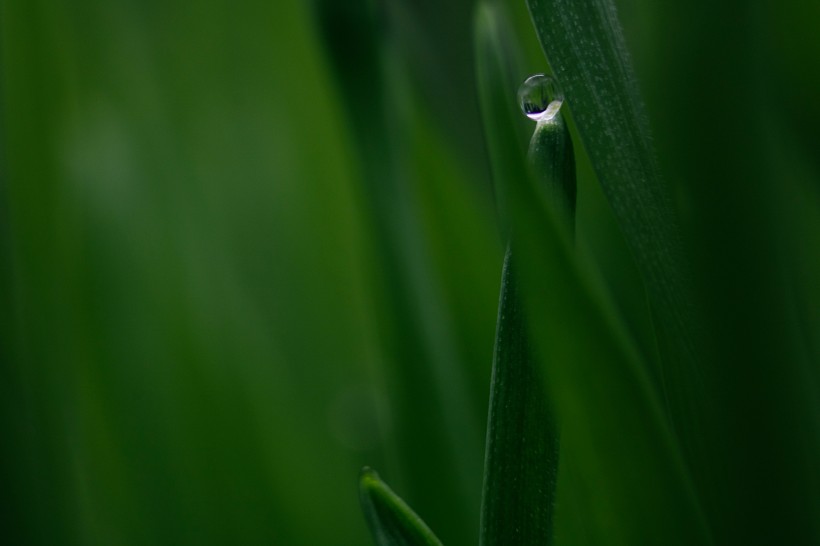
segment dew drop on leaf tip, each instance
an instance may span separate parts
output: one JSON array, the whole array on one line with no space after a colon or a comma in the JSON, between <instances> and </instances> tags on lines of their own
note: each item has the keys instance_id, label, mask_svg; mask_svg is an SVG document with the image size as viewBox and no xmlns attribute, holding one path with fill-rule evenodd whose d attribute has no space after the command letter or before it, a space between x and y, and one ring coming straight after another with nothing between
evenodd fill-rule
<instances>
[{"instance_id":1,"label":"dew drop on leaf tip","mask_svg":"<svg viewBox=\"0 0 820 546\"><path fill-rule=\"evenodd\" d=\"M560 108L564 97L554 77L543 74L535 74L526 79L518 89L518 103L523 113L528 117L536 121L547 121L555 116Z\"/></svg>"}]
</instances>

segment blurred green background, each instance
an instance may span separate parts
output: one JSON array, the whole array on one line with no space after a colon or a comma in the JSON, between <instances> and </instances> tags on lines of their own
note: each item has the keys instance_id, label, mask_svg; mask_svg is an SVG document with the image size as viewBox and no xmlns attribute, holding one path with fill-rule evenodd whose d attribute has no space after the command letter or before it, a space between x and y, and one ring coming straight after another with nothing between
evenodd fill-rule
<instances>
[{"instance_id":1,"label":"blurred green background","mask_svg":"<svg viewBox=\"0 0 820 546\"><path fill-rule=\"evenodd\" d=\"M369 544L356 496L357 471L374 465L449 546L477 543L487 398L502 255L475 88L471 30L474 2L466 0L358 2L121 0L5 0L0 6L2 133L0 137L0 539L7 544ZM724 435L715 457L727 463L719 509L723 538L802 544L820 535L820 254L820 11L813 3L689 2L675 4L624 0L616 2L639 80L663 171L677 205L705 317L709 374L719 394L715 419ZM648 356L655 352L642 284L579 144L578 241L593 257L639 345ZM505 3L533 73L547 69L522 0Z\"/></svg>"}]
</instances>

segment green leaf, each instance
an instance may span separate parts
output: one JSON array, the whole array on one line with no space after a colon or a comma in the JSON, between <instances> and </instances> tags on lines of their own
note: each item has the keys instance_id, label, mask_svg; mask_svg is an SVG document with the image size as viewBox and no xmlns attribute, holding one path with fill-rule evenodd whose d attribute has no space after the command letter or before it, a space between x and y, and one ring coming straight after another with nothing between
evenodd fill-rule
<instances>
[{"instance_id":1,"label":"green leaf","mask_svg":"<svg viewBox=\"0 0 820 546\"><path fill-rule=\"evenodd\" d=\"M376 472L369 468L365 467L360 475L359 492L361 505L374 540L377 546L441 546L441 542L426 525L399 496L394 493L380 478Z\"/></svg>"},{"instance_id":2,"label":"green leaf","mask_svg":"<svg viewBox=\"0 0 820 546\"><path fill-rule=\"evenodd\" d=\"M479 543L483 546L516 545L545 545L551 543L558 458L558 438L553 416L546 402L545 391L538 366L531 349L523 304L513 271L511 254L508 250L504 262L492 375Z\"/></svg>"},{"instance_id":3,"label":"green leaf","mask_svg":"<svg viewBox=\"0 0 820 546\"><path fill-rule=\"evenodd\" d=\"M571 234L554 205L546 201L544 193L530 176L515 137L516 112L509 93L504 51L493 10L482 8L477 21L478 79L486 132L497 190L508 207L518 275L535 352L540 361L543 381L561 428L561 459L571 462L572 474L559 473L556 529L571 529L567 537L576 543L629 545L650 544L708 544L712 541L677 446L639 356L599 281L591 272L590 265L578 259L572 247Z\"/></svg>"},{"instance_id":4,"label":"green leaf","mask_svg":"<svg viewBox=\"0 0 820 546\"><path fill-rule=\"evenodd\" d=\"M528 158L530 169L539 189L571 232L574 232L577 188L574 152L569 131L560 110L561 104L553 102L559 109L551 119L538 121L530 143Z\"/></svg>"},{"instance_id":5,"label":"green leaf","mask_svg":"<svg viewBox=\"0 0 820 546\"><path fill-rule=\"evenodd\" d=\"M690 274L681 249L681 239L672 204L660 177L658 165L651 144L648 125L632 68L612 2L608 0L527 0L533 22L552 69L565 92L579 135L643 278L648 293L663 364L661 374L673 421L687 451L697 450L697 439L703 423L704 401L702 380L698 369L700 344L694 325Z\"/></svg>"},{"instance_id":6,"label":"green leaf","mask_svg":"<svg viewBox=\"0 0 820 546\"><path fill-rule=\"evenodd\" d=\"M601 282L590 271L589 264L579 259L572 249L570 236L553 208L543 201L530 183L511 184L510 203L514 211L519 275L535 349L542 361L543 377L560 426L562 443L561 460L570 461L575 471L568 483L559 474L557 529L566 523L559 518L583 517L583 524L574 534L579 543L631 545L648 544L710 544L711 538L677 444L666 423L660 404L633 343L618 320ZM562 514L559 510L564 496L574 499L576 514Z\"/></svg>"},{"instance_id":7,"label":"green leaf","mask_svg":"<svg viewBox=\"0 0 820 546\"><path fill-rule=\"evenodd\" d=\"M554 419L547 398L538 363L533 354L523 303L515 273L510 241L503 267L492 373L481 519L480 542L483 546L508 545L551 545L558 460L558 437ZM575 176L573 151L566 126L559 118L539 123L531 141L529 158L541 190L559 206L569 224L573 223L575 200ZM482 104L491 106L493 71L485 60L502 51L508 64L517 65L518 49L501 13L484 4L477 13L475 32L479 80L486 84L481 86ZM497 142L490 148L495 160L496 181L503 180L503 164L498 159L506 157L511 165L521 165L523 159L514 146L503 147ZM509 215L504 188L500 186L495 191L502 234L509 236ZM506 117L508 97L515 94L501 91L498 96L502 120ZM505 86L515 90L516 79L511 75L504 77ZM497 129L503 132L506 125L502 123Z\"/></svg>"}]
</instances>

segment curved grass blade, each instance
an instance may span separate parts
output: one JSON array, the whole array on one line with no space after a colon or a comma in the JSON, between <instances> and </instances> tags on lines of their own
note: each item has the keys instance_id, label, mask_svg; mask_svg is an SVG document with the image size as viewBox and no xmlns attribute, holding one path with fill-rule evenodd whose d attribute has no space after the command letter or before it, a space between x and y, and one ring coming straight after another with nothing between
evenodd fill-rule
<instances>
[{"instance_id":1,"label":"curved grass blade","mask_svg":"<svg viewBox=\"0 0 820 546\"><path fill-rule=\"evenodd\" d=\"M515 108L510 96L503 48L495 31L493 12L483 8L477 23L491 39L477 41L478 78L485 128L497 188L509 209L510 230L515 234L514 244L519 282L524 298L527 319L546 389L562 428L561 458L572 461L573 482L564 482L559 474L559 498L563 487L571 487L575 513L563 512L559 504L555 521L583 517L583 526L568 526L578 532L563 539L570 543L603 545L678 544L711 544L711 539L676 443L667 426L658 399L646 375L639 356L599 282L589 272L589 266L575 257L568 228L529 176L521 151L516 149Z\"/></svg>"},{"instance_id":2,"label":"curved grass blade","mask_svg":"<svg viewBox=\"0 0 820 546\"><path fill-rule=\"evenodd\" d=\"M693 317L690 273L681 252L681 239L673 207L660 178L658 165L652 147L646 118L613 4L610 0L526 0L539 38L553 71L565 92L578 132L644 281L648 294L663 364L660 371L673 423L689 455L699 452L698 442L704 423L704 399L698 352L701 348Z\"/></svg>"},{"instance_id":3,"label":"curved grass blade","mask_svg":"<svg viewBox=\"0 0 820 546\"><path fill-rule=\"evenodd\" d=\"M443 546L439 540L421 519L414 513L410 507L383 482L375 471L367 467L362 470L359 486L359 493L361 505L376 545L381 546Z\"/></svg>"}]
</instances>

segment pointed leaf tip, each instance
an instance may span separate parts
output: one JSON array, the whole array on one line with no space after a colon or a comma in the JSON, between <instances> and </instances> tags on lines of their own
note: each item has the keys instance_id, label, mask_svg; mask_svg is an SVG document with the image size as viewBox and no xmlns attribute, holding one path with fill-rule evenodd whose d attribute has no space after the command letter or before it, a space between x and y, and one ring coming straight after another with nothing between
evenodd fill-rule
<instances>
[{"instance_id":1,"label":"pointed leaf tip","mask_svg":"<svg viewBox=\"0 0 820 546\"><path fill-rule=\"evenodd\" d=\"M442 546L441 542L418 515L397 495L381 479L376 471L368 467L364 467L360 472L359 481L359 493L361 505L376 546Z\"/></svg>"}]
</instances>

